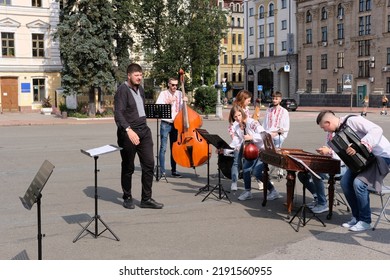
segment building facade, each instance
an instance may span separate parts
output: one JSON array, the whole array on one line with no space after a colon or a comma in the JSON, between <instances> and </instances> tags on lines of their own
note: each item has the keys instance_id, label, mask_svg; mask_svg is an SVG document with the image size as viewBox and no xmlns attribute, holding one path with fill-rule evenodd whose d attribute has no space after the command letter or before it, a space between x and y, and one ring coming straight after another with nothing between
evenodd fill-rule
<instances>
[{"instance_id":1,"label":"building facade","mask_svg":"<svg viewBox=\"0 0 390 280\"><path fill-rule=\"evenodd\" d=\"M299 104L303 105L348 106L358 107L362 106L365 95L369 96L369 103L371 107L379 107L382 94L390 94L390 0L343 0L326 2L318 0L298 0L297 5L298 43L299 65L300 69L299 73L298 86Z\"/></svg>"},{"instance_id":2,"label":"building facade","mask_svg":"<svg viewBox=\"0 0 390 280\"><path fill-rule=\"evenodd\" d=\"M284 97L295 97L297 92L297 86L299 67L297 63L297 42L296 37L297 33L296 22L296 4L294 0L244 0L244 7L245 23L244 27L245 37L245 87L254 94L255 98L269 99L273 91L280 91Z\"/></svg>"},{"instance_id":3,"label":"building facade","mask_svg":"<svg viewBox=\"0 0 390 280\"><path fill-rule=\"evenodd\" d=\"M227 86L223 87L225 90L225 95L228 99L235 97L240 90L244 88L244 66L243 62L244 54L244 17L243 0L237 0L227 1L219 0L219 5L228 11L228 20L227 18L228 25L226 38L221 41L219 63L219 69L220 81Z\"/></svg>"},{"instance_id":4,"label":"building facade","mask_svg":"<svg viewBox=\"0 0 390 280\"><path fill-rule=\"evenodd\" d=\"M34 0L30 1L22 0L0 0L0 29L2 48L0 55L0 104L1 112L20 111L32 111L41 109L41 103L43 98L51 97L52 104L55 105L57 97L56 90L60 88L61 82L60 74L61 66L60 55L58 43L52 38L59 20L59 5L58 1L52 0Z\"/></svg>"}]
</instances>

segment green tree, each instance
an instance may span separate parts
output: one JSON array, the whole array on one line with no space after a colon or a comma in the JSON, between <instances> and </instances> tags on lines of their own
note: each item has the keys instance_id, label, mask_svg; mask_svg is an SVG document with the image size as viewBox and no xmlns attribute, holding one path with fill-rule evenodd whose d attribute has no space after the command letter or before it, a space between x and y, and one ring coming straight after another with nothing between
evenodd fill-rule
<instances>
[{"instance_id":1,"label":"green tree","mask_svg":"<svg viewBox=\"0 0 390 280\"><path fill-rule=\"evenodd\" d=\"M108 0L68 0L60 16L60 22L55 36L60 40L60 50L63 67L62 70L62 83L65 94L79 94L93 91L94 88L100 88L109 92L113 92L115 82L113 60L115 49L113 43L113 39L115 32L115 26L112 6Z\"/></svg>"}]
</instances>

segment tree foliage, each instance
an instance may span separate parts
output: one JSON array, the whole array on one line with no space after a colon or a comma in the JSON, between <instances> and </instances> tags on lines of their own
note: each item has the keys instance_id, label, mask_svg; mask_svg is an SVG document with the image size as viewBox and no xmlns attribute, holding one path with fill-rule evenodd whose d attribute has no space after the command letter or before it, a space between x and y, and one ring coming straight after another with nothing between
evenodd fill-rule
<instances>
[{"instance_id":1,"label":"tree foliage","mask_svg":"<svg viewBox=\"0 0 390 280\"><path fill-rule=\"evenodd\" d=\"M113 10L110 3L105 0L69 0L62 11L56 35L60 41L60 49L62 62L63 66L62 71L62 83L65 94L79 94L88 91L92 88L100 88L112 90L115 82L114 74L113 59L115 51L113 43L113 37L115 33L113 15Z\"/></svg>"}]
</instances>

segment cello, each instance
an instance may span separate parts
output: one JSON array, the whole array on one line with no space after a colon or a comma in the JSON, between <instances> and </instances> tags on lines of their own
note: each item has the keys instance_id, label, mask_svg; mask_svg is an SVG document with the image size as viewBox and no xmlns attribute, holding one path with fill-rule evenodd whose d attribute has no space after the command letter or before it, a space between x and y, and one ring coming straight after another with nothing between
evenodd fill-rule
<instances>
[{"instance_id":1,"label":"cello","mask_svg":"<svg viewBox=\"0 0 390 280\"><path fill-rule=\"evenodd\" d=\"M178 113L174 121L174 126L178 131L178 136L177 140L172 147L172 155L176 163L183 167L192 168L199 166L205 163L209 159L208 145L207 141L195 130L201 127L203 123L202 117L187 105L187 101L183 101L182 109ZM184 77L184 71L180 68L180 79L183 96L185 96Z\"/></svg>"}]
</instances>

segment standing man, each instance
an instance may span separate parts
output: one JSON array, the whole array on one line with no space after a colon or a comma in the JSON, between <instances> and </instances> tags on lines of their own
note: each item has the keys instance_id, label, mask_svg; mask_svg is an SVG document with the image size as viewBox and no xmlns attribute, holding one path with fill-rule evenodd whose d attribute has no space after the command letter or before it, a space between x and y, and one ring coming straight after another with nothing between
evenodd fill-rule
<instances>
[{"instance_id":1,"label":"standing man","mask_svg":"<svg viewBox=\"0 0 390 280\"><path fill-rule=\"evenodd\" d=\"M119 86L114 98L115 120L117 127L117 139L118 144L122 149L120 152L122 160L121 167L121 184L123 192L123 207L130 209L135 209L131 191L132 189L132 175L135 169L134 162L136 153L140 161L142 172L141 180L142 186L142 195L140 205L141 208L150 208L159 209L163 208L163 204L156 202L152 197L152 187L154 167L153 143L151 131L147 124L144 106L145 102L145 96L143 87L141 85L143 74L141 66L132 62L127 69L127 80Z\"/></svg>"},{"instance_id":2,"label":"standing man","mask_svg":"<svg viewBox=\"0 0 390 280\"><path fill-rule=\"evenodd\" d=\"M174 125L174 121L176 116L181 109L184 101L186 102L188 100L181 91L177 90L178 86L178 80L174 78L169 78L168 83L168 89L160 92L156 104L171 104L171 119L162 119L160 127L161 146L160 147L159 156L161 176L165 176L165 155L167 147L167 140L169 135L170 145L170 152L171 174L172 177L180 178L183 176L177 172L176 167L177 165L172 155L172 148L173 144L177 141L178 136L178 132Z\"/></svg>"}]
</instances>

